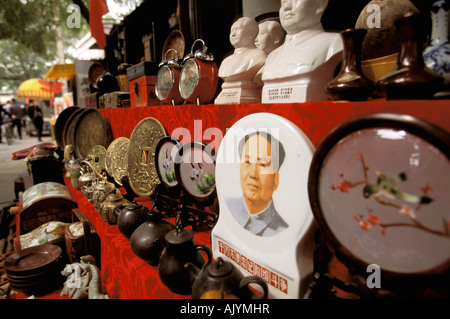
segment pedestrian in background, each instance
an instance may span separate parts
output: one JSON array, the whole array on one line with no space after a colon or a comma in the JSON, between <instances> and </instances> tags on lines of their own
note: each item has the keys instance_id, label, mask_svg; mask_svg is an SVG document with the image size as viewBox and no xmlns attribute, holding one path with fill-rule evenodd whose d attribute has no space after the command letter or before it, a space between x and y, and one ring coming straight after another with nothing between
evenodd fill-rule
<instances>
[{"instance_id":1,"label":"pedestrian in background","mask_svg":"<svg viewBox=\"0 0 450 319\"><path fill-rule=\"evenodd\" d=\"M18 104L17 103L15 99L14 98L10 100L11 107L10 109L11 117L13 121L13 130L16 125L19 138L20 139L22 139L22 124L23 112L22 107Z\"/></svg>"},{"instance_id":2,"label":"pedestrian in background","mask_svg":"<svg viewBox=\"0 0 450 319\"><path fill-rule=\"evenodd\" d=\"M31 99L28 108L28 115L32 121L37 131L38 141L41 141L43 126L43 118L42 109L35 103L33 99Z\"/></svg>"},{"instance_id":3,"label":"pedestrian in background","mask_svg":"<svg viewBox=\"0 0 450 319\"><path fill-rule=\"evenodd\" d=\"M11 116L4 108L4 104L1 104L0 107L0 128L3 124L4 119L7 120ZM3 130L1 133L0 131L0 143L4 143L2 141Z\"/></svg>"}]
</instances>

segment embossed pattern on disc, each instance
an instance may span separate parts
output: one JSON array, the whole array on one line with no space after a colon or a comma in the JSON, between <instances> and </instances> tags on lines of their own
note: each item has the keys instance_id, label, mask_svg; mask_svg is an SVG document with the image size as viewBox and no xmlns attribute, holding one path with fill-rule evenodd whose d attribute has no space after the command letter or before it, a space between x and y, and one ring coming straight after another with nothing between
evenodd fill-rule
<instances>
[{"instance_id":1,"label":"embossed pattern on disc","mask_svg":"<svg viewBox=\"0 0 450 319\"><path fill-rule=\"evenodd\" d=\"M122 181L122 177L127 175L128 161L127 157L128 155L129 138L124 137L117 138L111 143L106 152L106 169L110 176L112 176L118 185L123 186Z\"/></svg>"},{"instance_id":2,"label":"embossed pattern on disc","mask_svg":"<svg viewBox=\"0 0 450 319\"><path fill-rule=\"evenodd\" d=\"M155 187L161 183L156 170L155 159L155 155L156 147L160 140L167 135L165 129L159 121L152 117L148 117L140 121L136 126L131 135L128 150L128 177L131 189L139 196L149 196L153 194Z\"/></svg>"},{"instance_id":3,"label":"embossed pattern on disc","mask_svg":"<svg viewBox=\"0 0 450 319\"><path fill-rule=\"evenodd\" d=\"M101 174L104 169L105 169L106 165L105 166L106 156L106 150L104 146L100 145L94 145L90 150L87 155L87 158L91 159L91 163L92 165L95 169L98 174Z\"/></svg>"},{"instance_id":4,"label":"embossed pattern on disc","mask_svg":"<svg viewBox=\"0 0 450 319\"><path fill-rule=\"evenodd\" d=\"M85 158L92 147L96 145L101 145L106 147L107 139L107 129L105 120L102 114L98 109L92 108L86 108L80 115L76 123L74 131L74 145L78 158Z\"/></svg>"}]
</instances>

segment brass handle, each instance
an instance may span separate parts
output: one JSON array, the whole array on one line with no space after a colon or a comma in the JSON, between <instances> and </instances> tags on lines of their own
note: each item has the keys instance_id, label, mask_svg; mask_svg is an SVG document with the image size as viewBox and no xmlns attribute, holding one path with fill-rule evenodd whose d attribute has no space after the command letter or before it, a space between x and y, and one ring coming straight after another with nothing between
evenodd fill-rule
<instances>
[{"instance_id":1,"label":"brass handle","mask_svg":"<svg viewBox=\"0 0 450 319\"><path fill-rule=\"evenodd\" d=\"M134 84L134 90L137 97L139 97L139 84L140 83L136 82Z\"/></svg>"}]
</instances>

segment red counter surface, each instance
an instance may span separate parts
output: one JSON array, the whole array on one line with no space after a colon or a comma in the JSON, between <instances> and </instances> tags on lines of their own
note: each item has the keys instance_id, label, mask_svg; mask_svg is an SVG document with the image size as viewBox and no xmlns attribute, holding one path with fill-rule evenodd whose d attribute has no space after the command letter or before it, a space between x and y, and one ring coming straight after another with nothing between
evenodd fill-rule
<instances>
[{"instance_id":1,"label":"red counter surface","mask_svg":"<svg viewBox=\"0 0 450 319\"><path fill-rule=\"evenodd\" d=\"M432 123L450 131L450 100L427 100L395 101L375 100L366 102L339 103L329 102L290 104L209 105L157 106L108 109L100 109L106 121L111 127L113 138L124 137L129 138L136 124L145 117L153 117L159 120L171 136L176 128L183 128L190 136L183 135L186 140L198 140L216 147L220 146L220 136L208 137L210 128L218 128L222 135L238 120L247 115L258 112L269 112L285 117L302 129L316 147L318 146L331 130L341 123L359 116L376 113L387 113L408 114ZM178 295L173 293L159 281L157 267L149 265L133 254L128 240L119 231L117 225L109 225L101 219L100 215L82 194L71 186L70 181L66 178L66 183L75 195L80 210L96 229L101 241L101 272L104 286L111 298L190 298L190 296ZM349 279L346 267L334 258L330 265L330 271L343 280ZM210 244L210 232L197 232L195 236L196 243ZM147 206L151 206L151 201L148 197L137 199Z\"/></svg>"},{"instance_id":2,"label":"red counter surface","mask_svg":"<svg viewBox=\"0 0 450 319\"><path fill-rule=\"evenodd\" d=\"M430 122L450 132L450 100L427 100L387 101L383 99L364 102L313 102L293 104L250 104L228 105L185 105L173 106L169 105L159 106L100 109L106 120L110 124L114 138L123 136L129 138L136 124L144 118L153 117L160 121L170 136L178 128L185 128L190 134L191 140L199 140L218 147L221 141L216 136L208 138L212 128L217 128L223 133L242 117L259 112L267 112L279 115L293 122L309 137L316 148L329 132L339 124L353 118L369 114L380 113L386 113L407 114ZM188 137L184 136L187 142Z\"/></svg>"},{"instance_id":3,"label":"red counter surface","mask_svg":"<svg viewBox=\"0 0 450 319\"><path fill-rule=\"evenodd\" d=\"M101 274L104 288L112 299L163 299L190 298L190 295L180 295L172 293L159 279L157 266L152 266L148 264L134 254L131 248L129 240L120 233L117 225L111 225L107 223L101 218L100 213L95 210L94 206L80 191L73 188L70 179L65 178L65 183L75 196L79 209L95 229L100 238L101 250ZM194 241L198 244L203 244L210 245L210 232L195 232ZM151 208L153 201L147 197L135 198L135 201Z\"/></svg>"}]
</instances>

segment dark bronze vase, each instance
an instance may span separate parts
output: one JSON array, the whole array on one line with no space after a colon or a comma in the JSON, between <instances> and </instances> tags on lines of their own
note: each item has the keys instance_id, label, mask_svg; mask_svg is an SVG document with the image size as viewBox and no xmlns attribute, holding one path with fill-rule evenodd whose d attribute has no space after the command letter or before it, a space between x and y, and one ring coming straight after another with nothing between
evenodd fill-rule
<instances>
[{"instance_id":1,"label":"dark bronze vase","mask_svg":"<svg viewBox=\"0 0 450 319\"><path fill-rule=\"evenodd\" d=\"M364 38L367 32L365 29L348 29L340 32L340 35L343 42L343 49L342 64L340 72L334 79L330 81L325 90L328 96L331 100L364 101L368 99L373 93L375 89L375 84L365 76L361 68L361 46Z\"/></svg>"},{"instance_id":2,"label":"dark bronze vase","mask_svg":"<svg viewBox=\"0 0 450 319\"><path fill-rule=\"evenodd\" d=\"M432 73L425 67L423 56L423 46L425 39L424 26L424 16L421 14L412 14L406 16L395 23L400 38L401 48L396 67L390 72L381 78L377 84L382 95L387 99L393 100L404 99L426 99L430 98L437 92L442 89L443 83L443 78Z\"/></svg>"},{"instance_id":3,"label":"dark bronze vase","mask_svg":"<svg viewBox=\"0 0 450 319\"><path fill-rule=\"evenodd\" d=\"M131 202L120 210L116 210L117 218L117 222L119 231L129 240L134 231L143 223L147 220L147 216L149 209L145 206L139 203Z\"/></svg>"},{"instance_id":4,"label":"dark bronze vase","mask_svg":"<svg viewBox=\"0 0 450 319\"><path fill-rule=\"evenodd\" d=\"M161 214L152 210L147 215L147 221L138 226L132 233L130 237L130 245L136 256L137 256L149 264L154 266L158 265L162 253L165 247L165 234L176 227L175 226L162 218Z\"/></svg>"},{"instance_id":5,"label":"dark bronze vase","mask_svg":"<svg viewBox=\"0 0 450 319\"><path fill-rule=\"evenodd\" d=\"M185 264L190 263L198 268L202 268L204 264L211 262L212 256L211 249L206 245L194 243L194 232L190 229L177 228L168 232L165 237L166 242L166 246L160 260L158 268L158 274L161 282L169 288L173 292L179 294L190 294L192 290L191 283L190 271L185 268ZM200 250L204 251L208 255L208 260L205 260Z\"/></svg>"}]
</instances>

